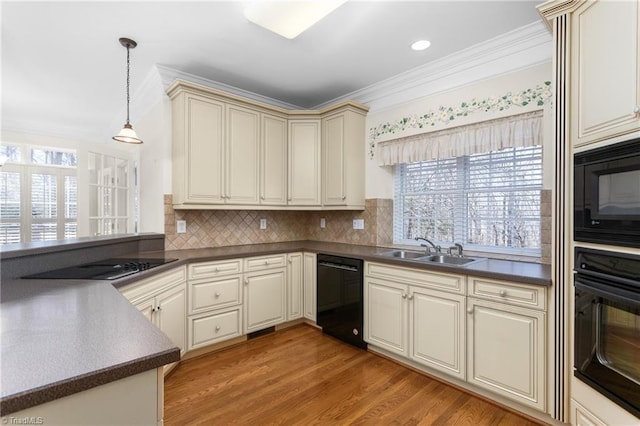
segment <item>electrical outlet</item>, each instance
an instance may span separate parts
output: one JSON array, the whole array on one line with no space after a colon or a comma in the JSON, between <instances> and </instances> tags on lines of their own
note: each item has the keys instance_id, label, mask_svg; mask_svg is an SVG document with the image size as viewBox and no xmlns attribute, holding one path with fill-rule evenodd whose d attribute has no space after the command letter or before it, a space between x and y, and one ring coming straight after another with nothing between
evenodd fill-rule
<instances>
[{"instance_id":1,"label":"electrical outlet","mask_svg":"<svg viewBox=\"0 0 640 426\"><path fill-rule=\"evenodd\" d=\"M260 229L263 230L267 229L267 220L265 218L261 218L263 219L260 219Z\"/></svg>"},{"instance_id":2,"label":"electrical outlet","mask_svg":"<svg viewBox=\"0 0 640 426\"><path fill-rule=\"evenodd\" d=\"M354 219L353 222L353 229L358 230L363 230L364 228L364 219Z\"/></svg>"},{"instance_id":3,"label":"electrical outlet","mask_svg":"<svg viewBox=\"0 0 640 426\"><path fill-rule=\"evenodd\" d=\"M176 223L176 233L181 234L187 233L186 232L186 220L177 220Z\"/></svg>"},{"instance_id":4,"label":"electrical outlet","mask_svg":"<svg viewBox=\"0 0 640 426\"><path fill-rule=\"evenodd\" d=\"M320 228L326 228L326 220L325 218L321 218L320 221Z\"/></svg>"}]
</instances>

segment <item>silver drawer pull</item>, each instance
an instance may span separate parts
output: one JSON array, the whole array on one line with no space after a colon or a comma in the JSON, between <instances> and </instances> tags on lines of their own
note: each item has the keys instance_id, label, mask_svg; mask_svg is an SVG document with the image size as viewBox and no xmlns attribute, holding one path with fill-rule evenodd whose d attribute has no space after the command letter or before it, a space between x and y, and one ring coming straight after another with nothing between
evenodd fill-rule
<instances>
[{"instance_id":1,"label":"silver drawer pull","mask_svg":"<svg viewBox=\"0 0 640 426\"><path fill-rule=\"evenodd\" d=\"M214 296L216 297L214 298L219 298L220 297L220 293L219 292L215 292Z\"/></svg>"},{"instance_id":2,"label":"silver drawer pull","mask_svg":"<svg viewBox=\"0 0 640 426\"><path fill-rule=\"evenodd\" d=\"M504 290L501 290L500 289L499 294L501 297L505 297L507 294L508 293Z\"/></svg>"},{"instance_id":3,"label":"silver drawer pull","mask_svg":"<svg viewBox=\"0 0 640 426\"><path fill-rule=\"evenodd\" d=\"M221 327L218 325L216 325L215 330L216 332L220 330Z\"/></svg>"}]
</instances>

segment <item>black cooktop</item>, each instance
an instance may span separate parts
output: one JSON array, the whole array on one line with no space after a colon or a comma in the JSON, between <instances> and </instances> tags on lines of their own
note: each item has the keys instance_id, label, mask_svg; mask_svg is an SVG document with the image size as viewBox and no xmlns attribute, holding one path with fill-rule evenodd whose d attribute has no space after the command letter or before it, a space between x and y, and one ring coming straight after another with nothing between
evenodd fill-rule
<instances>
[{"instance_id":1,"label":"black cooktop","mask_svg":"<svg viewBox=\"0 0 640 426\"><path fill-rule=\"evenodd\" d=\"M127 276L171 262L175 261L178 259L156 258L112 258L91 263L54 270L22 277L32 279L79 279L102 280L113 280Z\"/></svg>"}]
</instances>

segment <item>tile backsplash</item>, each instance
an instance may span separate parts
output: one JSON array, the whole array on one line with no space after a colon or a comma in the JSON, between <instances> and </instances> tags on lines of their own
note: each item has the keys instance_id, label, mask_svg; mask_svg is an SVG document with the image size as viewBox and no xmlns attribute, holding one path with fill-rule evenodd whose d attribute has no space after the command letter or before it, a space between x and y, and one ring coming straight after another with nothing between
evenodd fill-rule
<instances>
[{"instance_id":1,"label":"tile backsplash","mask_svg":"<svg viewBox=\"0 0 640 426\"><path fill-rule=\"evenodd\" d=\"M366 199L364 211L307 211L209 210L174 210L172 204L172 195L164 195L165 221L165 248L169 250L229 246L247 244L310 240L366 245L389 246L393 245L393 199ZM544 263L550 263L551 251L551 190L543 190L541 194L541 258L537 260ZM185 220L187 224L187 232L183 234L176 234L176 220ZM353 219L364 219L364 230L353 230ZM260 230L260 219L266 219L268 227L264 230ZM321 218L325 218L325 228L320 227Z\"/></svg>"}]
</instances>

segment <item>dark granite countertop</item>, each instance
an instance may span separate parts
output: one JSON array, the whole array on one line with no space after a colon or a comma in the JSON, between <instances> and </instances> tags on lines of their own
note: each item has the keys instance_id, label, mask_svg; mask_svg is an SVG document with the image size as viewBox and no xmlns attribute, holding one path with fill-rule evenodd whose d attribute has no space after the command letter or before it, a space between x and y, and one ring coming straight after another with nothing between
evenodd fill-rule
<instances>
[{"instance_id":1,"label":"dark granite countertop","mask_svg":"<svg viewBox=\"0 0 640 426\"><path fill-rule=\"evenodd\" d=\"M110 281L58 280L32 280L14 279L1 283L1 387L0 412L5 415L179 360L179 349L118 292L118 288L188 263L301 251L330 254L415 268L498 279L543 286L551 285L550 265L489 259L463 267L427 263L379 256L390 248L310 241L288 242L170 251L154 251L139 253L145 257L164 257L178 260L141 273Z\"/></svg>"}]
</instances>

